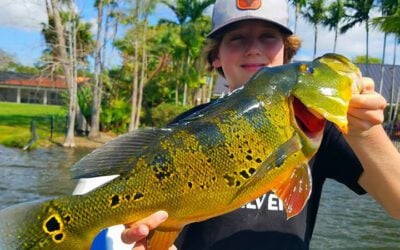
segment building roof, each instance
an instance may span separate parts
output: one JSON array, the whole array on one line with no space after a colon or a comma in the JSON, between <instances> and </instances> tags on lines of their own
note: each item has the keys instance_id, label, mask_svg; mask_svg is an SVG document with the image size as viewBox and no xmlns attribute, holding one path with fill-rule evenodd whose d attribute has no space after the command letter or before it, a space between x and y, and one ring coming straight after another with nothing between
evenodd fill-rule
<instances>
[{"instance_id":1,"label":"building roof","mask_svg":"<svg viewBox=\"0 0 400 250\"><path fill-rule=\"evenodd\" d=\"M384 67L382 94L389 104L391 102L392 84L393 81L394 95L394 99L391 103L396 103L397 94L399 90L400 76L400 66L398 65L392 66L394 65L389 65L385 64ZM357 64L361 71L363 76L369 77L373 79L375 83L375 91L380 92L382 69L381 64L368 64L370 65L362 64Z\"/></svg>"},{"instance_id":2,"label":"building roof","mask_svg":"<svg viewBox=\"0 0 400 250\"><path fill-rule=\"evenodd\" d=\"M394 78L394 98L393 103L396 103L397 94L399 90L400 78L400 68L399 64L394 67L391 65L384 65L384 76L383 81L382 94L389 104L391 100L393 71L395 71ZM375 89L378 93L380 89L381 69L381 64L369 64L369 67L365 64L356 64L360 69L363 76L367 76L373 79L375 83ZM220 76L218 76L216 81L216 85L214 89L214 95L220 96L224 94L228 93L228 89L227 84L224 78Z\"/></svg>"},{"instance_id":3,"label":"building roof","mask_svg":"<svg viewBox=\"0 0 400 250\"><path fill-rule=\"evenodd\" d=\"M0 72L0 85L15 86L33 87L63 89L67 89L67 85L65 79L61 77L56 77L52 78L43 76L34 76L29 74L10 72ZM78 78L78 84L83 82L87 80L86 78Z\"/></svg>"}]
</instances>

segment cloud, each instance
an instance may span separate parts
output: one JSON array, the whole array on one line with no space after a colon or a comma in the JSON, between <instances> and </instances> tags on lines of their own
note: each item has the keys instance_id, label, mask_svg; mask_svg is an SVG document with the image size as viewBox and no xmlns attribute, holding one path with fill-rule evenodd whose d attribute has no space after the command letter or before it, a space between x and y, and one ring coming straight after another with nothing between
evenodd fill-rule
<instances>
[{"instance_id":1,"label":"cloud","mask_svg":"<svg viewBox=\"0 0 400 250\"><path fill-rule=\"evenodd\" d=\"M8 27L26 30L31 31L39 31L42 27L41 23L47 23L47 15L46 11L45 0L0 0L0 26L4 27Z\"/></svg>"}]
</instances>

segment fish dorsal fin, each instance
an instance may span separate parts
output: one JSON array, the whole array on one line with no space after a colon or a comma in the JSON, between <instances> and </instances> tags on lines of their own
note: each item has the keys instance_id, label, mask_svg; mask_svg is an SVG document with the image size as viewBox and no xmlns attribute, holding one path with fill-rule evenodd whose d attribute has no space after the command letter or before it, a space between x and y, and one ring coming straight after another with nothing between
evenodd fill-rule
<instances>
[{"instance_id":1,"label":"fish dorsal fin","mask_svg":"<svg viewBox=\"0 0 400 250\"><path fill-rule=\"evenodd\" d=\"M236 95L242 91L243 87L243 86L237 89L236 89L230 93L215 100L203 108L202 108L187 116L167 126L171 127L183 124L189 123L207 115L211 112L218 112L218 108L223 106L226 102L235 98L231 96Z\"/></svg>"},{"instance_id":2,"label":"fish dorsal fin","mask_svg":"<svg viewBox=\"0 0 400 250\"><path fill-rule=\"evenodd\" d=\"M145 128L133 131L120 136L103 145L103 146L95 150L84 157L72 166L71 171L73 178L85 178L117 174L122 175L129 172L133 168L132 164L142 152L146 148L153 142L162 136L170 132L170 129Z\"/></svg>"},{"instance_id":3,"label":"fish dorsal fin","mask_svg":"<svg viewBox=\"0 0 400 250\"><path fill-rule=\"evenodd\" d=\"M148 241L148 249L154 250L163 249L169 249L174 243L178 235L181 231L181 229L173 230L168 230L156 229L150 233Z\"/></svg>"}]
</instances>

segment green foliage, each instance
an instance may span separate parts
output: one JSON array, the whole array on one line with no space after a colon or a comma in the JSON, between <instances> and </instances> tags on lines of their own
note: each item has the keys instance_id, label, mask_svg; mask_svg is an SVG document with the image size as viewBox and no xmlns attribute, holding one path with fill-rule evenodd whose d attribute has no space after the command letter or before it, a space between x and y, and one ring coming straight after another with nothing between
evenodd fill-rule
<instances>
[{"instance_id":1,"label":"green foliage","mask_svg":"<svg viewBox=\"0 0 400 250\"><path fill-rule=\"evenodd\" d=\"M331 30L337 29L340 23L343 19L345 16L344 6L342 0L338 0L333 2L328 6L326 10L327 12L323 20L322 24L328 27L330 31Z\"/></svg>"},{"instance_id":2,"label":"green foliage","mask_svg":"<svg viewBox=\"0 0 400 250\"><path fill-rule=\"evenodd\" d=\"M383 0L381 9L384 16L374 18L373 20L373 24L378 27L379 27L381 31L388 33L393 33L399 35L400 33L400 2L396 0Z\"/></svg>"},{"instance_id":3,"label":"green foliage","mask_svg":"<svg viewBox=\"0 0 400 250\"><path fill-rule=\"evenodd\" d=\"M348 10L346 16L346 20L347 20L346 24L341 27L340 32L342 33L346 33L346 32L357 24L367 22L369 21L370 12L373 6L373 0L347 0L344 4L345 8Z\"/></svg>"},{"instance_id":4,"label":"green foliage","mask_svg":"<svg viewBox=\"0 0 400 250\"><path fill-rule=\"evenodd\" d=\"M189 109L191 107L187 106L177 105L169 103L162 103L156 107L151 110L152 122L150 125L154 127L162 127L164 126L174 118L178 115L185 111Z\"/></svg>"},{"instance_id":5,"label":"green foliage","mask_svg":"<svg viewBox=\"0 0 400 250\"><path fill-rule=\"evenodd\" d=\"M360 56L356 56L352 61L355 63L361 63L363 64L367 62L366 57L365 55L358 55ZM380 58L368 57L368 63L375 64L381 64L382 62L382 60Z\"/></svg>"},{"instance_id":6,"label":"green foliage","mask_svg":"<svg viewBox=\"0 0 400 250\"><path fill-rule=\"evenodd\" d=\"M80 108L82 113L86 120L90 123L91 119L91 114L93 95L92 90L90 86L88 85L84 85L86 86L81 86L78 88L77 97L78 104Z\"/></svg>"},{"instance_id":7,"label":"green foliage","mask_svg":"<svg viewBox=\"0 0 400 250\"><path fill-rule=\"evenodd\" d=\"M8 71L13 64L16 64L15 61L14 57L2 49L0 47L0 70L3 71Z\"/></svg>"},{"instance_id":8,"label":"green foliage","mask_svg":"<svg viewBox=\"0 0 400 250\"><path fill-rule=\"evenodd\" d=\"M130 118L130 101L123 99L112 99L107 107L103 106L100 116L102 127L103 130L107 131L111 130L117 133L122 133L126 132L129 124Z\"/></svg>"},{"instance_id":9,"label":"green foliage","mask_svg":"<svg viewBox=\"0 0 400 250\"><path fill-rule=\"evenodd\" d=\"M322 0L313 0L309 2L302 14L308 22L315 26L321 23L324 19L324 11L325 13L324 1Z\"/></svg>"}]
</instances>

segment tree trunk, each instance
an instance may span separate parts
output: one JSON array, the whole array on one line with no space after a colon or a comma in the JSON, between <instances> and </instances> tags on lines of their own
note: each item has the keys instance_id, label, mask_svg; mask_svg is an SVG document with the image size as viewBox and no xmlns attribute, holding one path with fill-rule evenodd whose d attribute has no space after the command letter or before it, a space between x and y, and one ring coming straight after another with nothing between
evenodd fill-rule
<instances>
[{"instance_id":1,"label":"tree trunk","mask_svg":"<svg viewBox=\"0 0 400 250\"><path fill-rule=\"evenodd\" d=\"M300 11L300 4L297 3L296 5L295 12L295 17L294 30L293 34L296 34L297 30L298 23L298 19Z\"/></svg>"},{"instance_id":2,"label":"tree trunk","mask_svg":"<svg viewBox=\"0 0 400 250\"><path fill-rule=\"evenodd\" d=\"M384 36L383 49L381 67L381 75L379 85L379 93L382 94L383 86L384 75L385 69L384 64L385 66L385 59L386 47L387 37L387 33L385 32Z\"/></svg>"},{"instance_id":3,"label":"tree trunk","mask_svg":"<svg viewBox=\"0 0 400 250\"><path fill-rule=\"evenodd\" d=\"M336 53L337 42L338 38L338 27L335 28L334 44L333 49L333 53Z\"/></svg>"},{"instance_id":4,"label":"tree trunk","mask_svg":"<svg viewBox=\"0 0 400 250\"><path fill-rule=\"evenodd\" d=\"M138 73L139 61L138 63L139 57L139 41L138 36L134 36L133 42L134 44L134 66L133 79L132 88L131 109L131 116L129 126L129 131L133 131L135 129L136 125L136 120L138 97ZM137 32L139 31L139 5L137 0L135 10L136 16L134 22L135 27Z\"/></svg>"},{"instance_id":5,"label":"tree trunk","mask_svg":"<svg viewBox=\"0 0 400 250\"><path fill-rule=\"evenodd\" d=\"M95 82L93 88L93 95L91 125L91 129L89 134L89 138L96 138L100 136L99 130L100 120L101 97L102 93L101 85L102 79L102 69L101 64L102 66L101 49L102 45L101 43L101 39L103 24L102 26L103 20L103 0L100 0L98 3L97 23L96 46L95 55L94 70L95 70L94 74L94 78Z\"/></svg>"},{"instance_id":6,"label":"tree trunk","mask_svg":"<svg viewBox=\"0 0 400 250\"><path fill-rule=\"evenodd\" d=\"M366 76L370 76L369 69L369 21L367 18L366 23Z\"/></svg>"},{"instance_id":7,"label":"tree trunk","mask_svg":"<svg viewBox=\"0 0 400 250\"><path fill-rule=\"evenodd\" d=\"M139 86L138 96L137 111L135 125L135 129L139 128L140 122L140 117L142 105L143 96L143 92L144 86L146 82L146 78L147 60L147 53L145 43L146 45L147 25L147 17L145 17L144 21L144 25L142 35L142 63L141 74L141 78Z\"/></svg>"},{"instance_id":8,"label":"tree trunk","mask_svg":"<svg viewBox=\"0 0 400 250\"><path fill-rule=\"evenodd\" d=\"M317 25L315 25L314 28L315 32L314 37L314 44L313 59L316 57L317 44L318 32L318 30Z\"/></svg>"},{"instance_id":9,"label":"tree trunk","mask_svg":"<svg viewBox=\"0 0 400 250\"><path fill-rule=\"evenodd\" d=\"M399 36L395 35L394 49L393 56L393 60L392 69L393 67L392 74L391 93L390 101L389 116L388 124L389 128L389 135L391 132L395 122L396 113L394 111L394 107L395 103L394 99L395 91L395 81L396 65L396 61L397 43L398 37Z\"/></svg>"},{"instance_id":10,"label":"tree trunk","mask_svg":"<svg viewBox=\"0 0 400 250\"><path fill-rule=\"evenodd\" d=\"M77 90L76 92L77 87L73 77L73 72L71 62L68 57L66 49L66 41L64 35L64 25L62 24L60 14L58 8L58 0L51 0L51 8L53 11L53 15L57 37L58 43L56 47L58 51L58 60L61 64L63 69L66 81L68 85L69 95L69 103L68 124L68 128L66 136L63 145L66 147L74 147L75 145L74 135L75 117L76 116Z\"/></svg>"}]
</instances>

